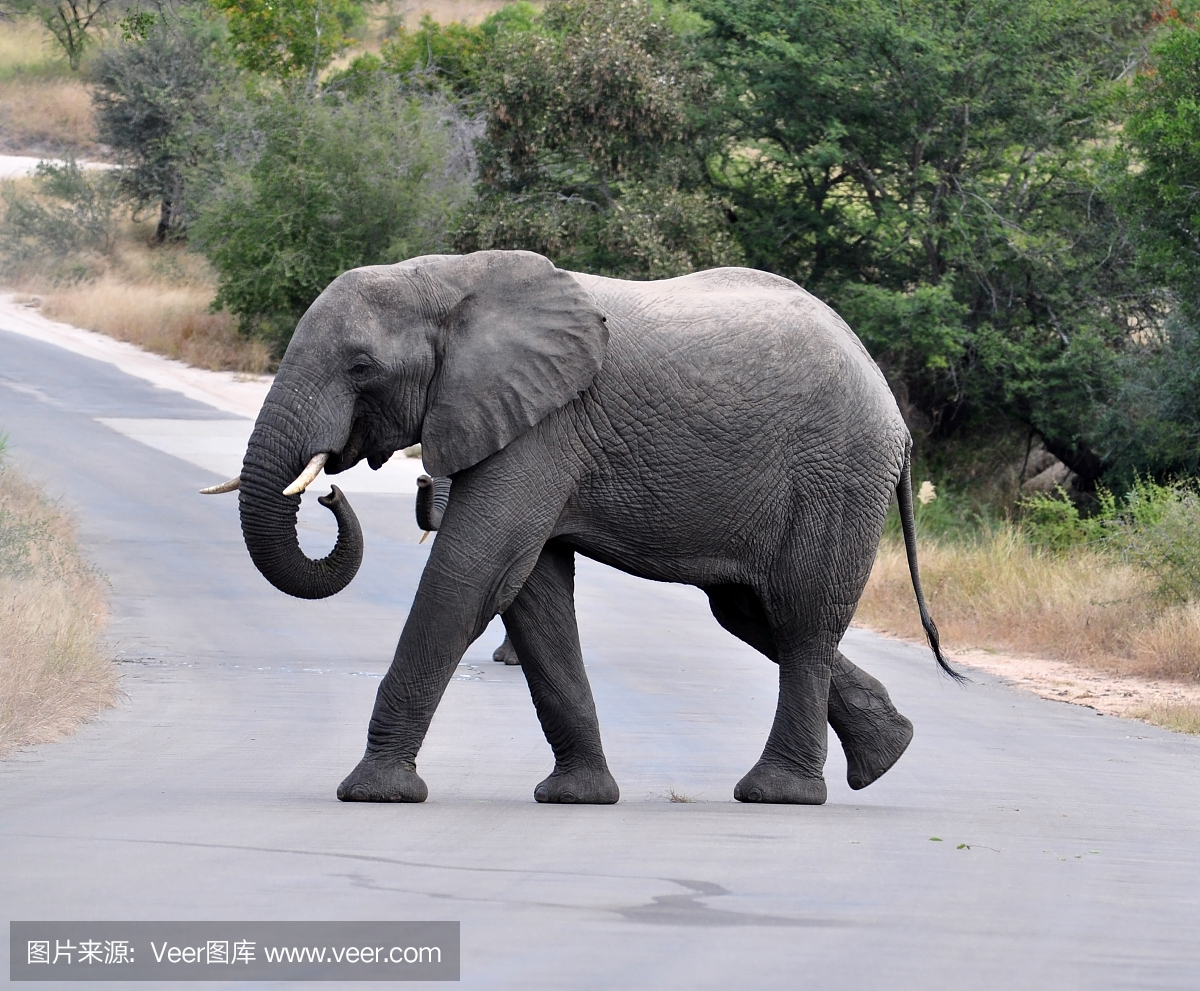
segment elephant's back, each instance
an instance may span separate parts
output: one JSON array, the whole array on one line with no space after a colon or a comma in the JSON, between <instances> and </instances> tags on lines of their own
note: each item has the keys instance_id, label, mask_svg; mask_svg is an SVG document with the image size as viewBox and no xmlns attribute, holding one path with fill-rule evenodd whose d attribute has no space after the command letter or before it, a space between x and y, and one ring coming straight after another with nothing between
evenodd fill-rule
<instances>
[{"instance_id":1,"label":"elephant's back","mask_svg":"<svg viewBox=\"0 0 1200 991\"><path fill-rule=\"evenodd\" d=\"M636 282L576 274L607 318L611 340L600 382L612 381L617 389L642 386L662 399L673 392L702 404L751 414L756 409L795 420L798 427L809 428L813 417L836 411L835 417L893 425L902 421L884 376L852 330L833 309L791 281L768 273L742 268L720 268L667 280Z\"/></svg>"}]
</instances>

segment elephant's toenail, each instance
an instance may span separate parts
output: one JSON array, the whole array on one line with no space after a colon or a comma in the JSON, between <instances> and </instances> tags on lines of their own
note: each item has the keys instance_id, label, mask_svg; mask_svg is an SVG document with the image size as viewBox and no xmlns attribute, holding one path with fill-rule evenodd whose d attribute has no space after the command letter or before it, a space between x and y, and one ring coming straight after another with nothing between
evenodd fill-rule
<instances>
[{"instance_id":1,"label":"elephant's toenail","mask_svg":"<svg viewBox=\"0 0 1200 991\"><path fill-rule=\"evenodd\" d=\"M563 804L575 804L577 801L577 797L570 793L564 793L559 796L558 801Z\"/></svg>"},{"instance_id":2,"label":"elephant's toenail","mask_svg":"<svg viewBox=\"0 0 1200 991\"><path fill-rule=\"evenodd\" d=\"M756 788L752 788L749 792L747 796L748 801L753 802L761 802L763 799L763 795L760 789Z\"/></svg>"},{"instance_id":3,"label":"elephant's toenail","mask_svg":"<svg viewBox=\"0 0 1200 991\"><path fill-rule=\"evenodd\" d=\"M360 801L366 801L368 798L368 790L364 784L355 784L350 791L350 796L353 800Z\"/></svg>"}]
</instances>

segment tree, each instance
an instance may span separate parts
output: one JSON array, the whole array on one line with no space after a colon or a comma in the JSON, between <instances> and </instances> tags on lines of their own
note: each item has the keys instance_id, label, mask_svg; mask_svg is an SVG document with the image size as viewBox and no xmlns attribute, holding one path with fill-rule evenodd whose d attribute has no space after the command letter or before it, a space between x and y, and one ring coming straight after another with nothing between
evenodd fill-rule
<instances>
[{"instance_id":1,"label":"tree","mask_svg":"<svg viewBox=\"0 0 1200 991\"><path fill-rule=\"evenodd\" d=\"M51 271L65 262L72 262L69 274L60 270L57 274L78 280L81 270L86 271L86 255L107 254L113 249L119 194L111 175L83 170L72 157L60 166L46 161L39 163L33 177L33 194L11 187L4 191L5 210L0 226L0 263L6 275L20 277L30 267L51 263Z\"/></svg>"},{"instance_id":2,"label":"tree","mask_svg":"<svg viewBox=\"0 0 1200 991\"><path fill-rule=\"evenodd\" d=\"M704 159L707 136L692 110L707 94L705 73L688 59L685 32L695 26L641 0L551 0L534 29L500 37L481 76L481 100L487 123L481 150L480 202L466 217L455 239L459 249L526 248L545 253L559 264L597 273L636 278L669 276L741 259L722 202L708 187Z\"/></svg>"},{"instance_id":3,"label":"tree","mask_svg":"<svg viewBox=\"0 0 1200 991\"><path fill-rule=\"evenodd\" d=\"M438 24L428 14L424 15L415 32L402 28L381 49L381 65L389 71L404 75L414 72L426 74L447 85L460 95L468 95L478 91L483 73L494 48L501 38L533 29L537 11L529 2L510 3L490 15L479 25L473 26L458 23Z\"/></svg>"},{"instance_id":4,"label":"tree","mask_svg":"<svg viewBox=\"0 0 1200 991\"><path fill-rule=\"evenodd\" d=\"M12 15L29 15L37 17L45 26L64 53L72 70L78 70L85 52L93 40L93 29L104 22L109 13L124 6L123 0L5 0L2 7Z\"/></svg>"},{"instance_id":5,"label":"tree","mask_svg":"<svg viewBox=\"0 0 1200 991\"><path fill-rule=\"evenodd\" d=\"M296 99L283 92L246 106L223 124L225 155L208 179L190 235L215 266L221 280L215 304L241 316L244 329L269 336L282 350L300 316L327 285L342 272L362 265L388 263L446 248L447 218L469 193L473 164L461 117L440 97L408 94L389 80L379 80L374 91L353 100L337 94L315 99Z\"/></svg>"},{"instance_id":6,"label":"tree","mask_svg":"<svg viewBox=\"0 0 1200 991\"><path fill-rule=\"evenodd\" d=\"M514 34L534 30L538 12L530 3L520 0L492 13L475 26L458 23L440 24L426 14L413 32L402 26L383 44L379 56L369 53L357 56L346 69L334 74L326 84L346 92L355 91L361 84L369 87L376 72L391 73L425 89L447 89L470 103L478 97L482 76L498 42Z\"/></svg>"},{"instance_id":7,"label":"tree","mask_svg":"<svg viewBox=\"0 0 1200 991\"><path fill-rule=\"evenodd\" d=\"M121 183L140 209L155 203L160 208L156 237L159 242L184 233L189 212L185 192L185 172L197 163L207 143L215 116L209 98L220 78L214 49L214 25L203 19L158 19L142 24L141 38L131 37L100 50L91 70L98 137L126 160L119 173Z\"/></svg>"},{"instance_id":8,"label":"tree","mask_svg":"<svg viewBox=\"0 0 1200 991\"><path fill-rule=\"evenodd\" d=\"M214 6L225 14L228 20L230 40L236 59L243 68L290 85L300 82L313 89L322 70L350 44L350 31L364 19L363 0L212 0Z\"/></svg>"},{"instance_id":9,"label":"tree","mask_svg":"<svg viewBox=\"0 0 1200 991\"><path fill-rule=\"evenodd\" d=\"M1097 168L1113 121L1115 84L1134 66L1152 4L1142 0L699 0L694 5L712 24L708 52L721 71L728 142L720 172L737 209L739 237L751 263L794 278L843 311L881 361L914 422L935 438L991 428L998 420L1038 431L1052 450L1090 483L1104 470L1103 456L1085 442L1100 398L1115 386L1118 357L1130 340L1130 322L1151 319L1155 301L1135 279L1132 243L1102 192Z\"/></svg>"},{"instance_id":10,"label":"tree","mask_svg":"<svg viewBox=\"0 0 1200 991\"><path fill-rule=\"evenodd\" d=\"M1134 224L1144 264L1167 284L1176 288L1194 306L1200 303L1200 173L1200 15L1183 16L1171 7L1163 18L1168 28L1152 47L1147 67L1136 78L1128 100L1119 165L1120 202Z\"/></svg>"},{"instance_id":11,"label":"tree","mask_svg":"<svg viewBox=\"0 0 1200 991\"><path fill-rule=\"evenodd\" d=\"M1137 474L1166 478L1200 473L1200 200L1200 20L1195 13L1169 6L1157 15L1162 28L1151 47L1147 62L1127 92L1122 140L1112 163L1115 202L1128 219L1138 250L1138 269L1145 283L1164 287L1162 307L1166 319L1144 326L1122 364L1120 386L1107 401L1093 434L1093 446L1104 451L1114 483L1130 485Z\"/></svg>"}]
</instances>

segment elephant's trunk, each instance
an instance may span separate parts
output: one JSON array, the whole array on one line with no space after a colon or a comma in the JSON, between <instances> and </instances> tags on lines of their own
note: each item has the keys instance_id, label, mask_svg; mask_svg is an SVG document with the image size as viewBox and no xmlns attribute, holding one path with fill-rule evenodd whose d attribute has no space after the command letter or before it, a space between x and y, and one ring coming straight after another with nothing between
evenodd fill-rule
<instances>
[{"instance_id":1,"label":"elephant's trunk","mask_svg":"<svg viewBox=\"0 0 1200 991\"><path fill-rule=\"evenodd\" d=\"M337 541L331 553L323 559L313 560L306 556L299 546L296 529L297 514L301 499L300 495L285 496L283 492L305 463L293 464L292 459L272 456L266 446L258 443L260 430L256 429L243 466L239 496L242 531L247 548L256 567L276 588L297 598L314 599L329 597L342 590L355 577L364 553L362 532L356 516L342 492L335 485L330 495L317 500L333 512L338 524Z\"/></svg>"},{"instance_id":2,"label":"elephant's trunk","mask_svg":"<svg viewBox=\"0 0 1200 991\"><path fill-rule=\"evenodd\" d=\"M439 530L444 512L448 504L452 482L449 477L432 477L422 474L417 480L418 491L415 504L417 523L420 528L428 532Z\"/></svg>"}]
</instances>

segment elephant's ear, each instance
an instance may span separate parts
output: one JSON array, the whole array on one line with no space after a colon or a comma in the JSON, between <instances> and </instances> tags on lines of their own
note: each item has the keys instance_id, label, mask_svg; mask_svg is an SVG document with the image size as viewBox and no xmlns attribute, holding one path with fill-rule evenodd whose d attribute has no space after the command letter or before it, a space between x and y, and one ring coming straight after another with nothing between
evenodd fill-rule
<instances>
[{"instance_id":1,"label":"elephant's ear","mask_svg":"<svg viewBox=\"0 0 1200 991\"><path fill-rule=\"evenodd\" d=\"M588 292L571 276L540 255L521 251L485 251L445 261L434 276L458 300L442 319L439 367L431 386L421 434L422 456L427 470L438 476L451 475L485 459L589 387L601 367L609 337L605 321Z\"/></svg>"}]
</instances>

